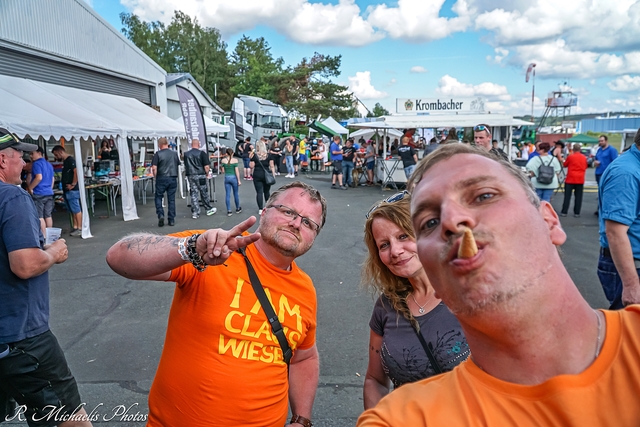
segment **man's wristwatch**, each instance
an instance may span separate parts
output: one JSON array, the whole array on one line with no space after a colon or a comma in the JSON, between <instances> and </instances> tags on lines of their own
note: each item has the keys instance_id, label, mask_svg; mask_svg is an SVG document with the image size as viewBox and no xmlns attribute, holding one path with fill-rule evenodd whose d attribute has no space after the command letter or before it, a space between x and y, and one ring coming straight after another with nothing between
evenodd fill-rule
<instances>
[{"instance_id":1,"label":"man's wristwatch","mask_svg":"<svg viewBox=\"0 0 640 427\"><path fill-rule=\"evenodd\" d=\"M293 414L291 420L290 419L290 424L298 423L305 427L312 427L313 425L312 421L311 420L297 414Z\"/></svg>"}]
</instances>

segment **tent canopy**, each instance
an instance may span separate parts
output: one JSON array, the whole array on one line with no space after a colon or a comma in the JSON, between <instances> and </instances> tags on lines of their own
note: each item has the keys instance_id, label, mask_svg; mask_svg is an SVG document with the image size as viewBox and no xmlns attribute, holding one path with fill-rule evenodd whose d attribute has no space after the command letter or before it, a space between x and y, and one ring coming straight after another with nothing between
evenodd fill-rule
<instances>
[{"instance_id":1,"label":"tent canopy","mask_svg":"<svg viewBox=\"0 0 640 427\"><path fill-rule=\"evenodd\" d=\"M0 124L23 138L28 135L35 139L41 136L47 138L51 136L58 140L62 136L67 139L76 138L128 136L136 138L169 137L185 137L184 127L162 114L135 99L39 82L31 80L0 75L0 96L3 101L0 105Z\"/></svg>"},{"instance_id":2,"label":"tent canopy","mask_svg":"<svg viewBox=\"0 0 640 427\"><path fill-rule=\"evenodd\" d=\"M384 122L391 127L398 129L421 128L431 128L452 127L461 128L472 127L478 124L484 124L495 127L500 126L512 126L535 125L533 123L518 119L506 115L498 114L449 114L435 115L405 115L383 116ZM354 125L354 127L366 127L357 125L373 124L378 122L372 122Z\"/></svg>"},{"instance_id":3,"label":"tent canopy","mask_svg":"<svg viewBox=\"0 0 640 427\"><path fill-rule=\"evenodd\" d=\"M336 120L331 117L328 117L328 118L322 121L322 124L337 134L342 135L348 134L348 129L345 128L339 124Z\"/></svg>"},{"instance_id":4,"label":"tent canopy","mask_svg":"<svg viewBox=\"0 0 640 427\"><path fill-rule=\"evenodd\" d=\"M597 144L598 142L598 138L591 137L587 135L582 134L578 134L576 135L575 135L570 138L560 140L563 142L575 143L586 144Z\"/></svg>"},{"instance_id":5,"label":"tent canopy","mask_svg":"<svg viewBox=\"0 0 640 427\"><path fill-rule=\"evenodd\" d=\"M207 116L203 115L206 130L208 135L214 135L218 133L225 133L230 131L229 125L225 125L217 123L212 119ZM174 120L183 126L183 118L184 117L180 116Z\"/></svg>"},{"instance_id":6,"label":"tent canopy","mask_svg":"<svg viewBox=\"0 0 640 427\"><path fill-rule=\"evenodd\" d=\"M308 127L317 132L323 135L328 137L332 137L338 135L340 135L339 134L319 121L316 120L309 124Z\"/></svg>"},{"instance_id":7,"label":"tent canopy","mask_svg":"<svg viewBox=\"0 0 640 427\"><path fill-rule=\"evenodd\" d=\"M362 137L366 140L370 139L378 132L379 135L382 135L385 131L385 129L378 130L376 129L361 129L354 132L349 135L349 136L355 139ZM401 131L394 129L386 129L386 135L387 135L393 138L398 138L403 136L403 133Z\"/></svg>"}]
</instances>

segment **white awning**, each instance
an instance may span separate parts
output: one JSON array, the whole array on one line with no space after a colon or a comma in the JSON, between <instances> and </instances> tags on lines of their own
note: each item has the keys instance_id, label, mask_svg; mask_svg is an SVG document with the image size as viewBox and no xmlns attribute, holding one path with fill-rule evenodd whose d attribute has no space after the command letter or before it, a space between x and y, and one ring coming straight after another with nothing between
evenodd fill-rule
<instances>
[{"instance_id":1,"label":"white awning","mask_svg":"<svg viewBox=\"0 0 640 427\"><path fill-rule=\"evenodd\" d=\"M185 137L184 128L169 118L135 99L45 83L19 78L0 75L0 125L9 129L21 138L28 135L35 139L41 136L48 138L52 135L56 140L63 136L67 139L76 138L127 136L137 138L172 137Z\"/></svg>"},{"instance_id":2,"label":"white awning","mask_svg":"<svg viewBox=\"0 0 640 427\"><path fill-rule=\"evenodd\" d=\"M384 122L391 127L399 129L420 128L439 128L452 127L461 128L472 127L479 124L485 124L492 127L505 126L513 126L534 125L534 123L514 118L511 116L499 114L460 114L454 115L450 114L444 115L403 115L383 116ZM365 127L365 122L357 126L360 127Z\"/></svg>"},{"instance_id":3,"label":"white awning","mask_svg":"<svg viewBox=\"0 0 640 427\"><path fill-rule=\"evenodd\" d=\"M208 135L214 135L218 133L225 133L230 131L230 126L217 123L212 119L205 115L203 115L204 120L206 129ZM177 117L179 118L174 119L175 121L184 126L184 122L182 116Z\"/></svg>"},{"instance_id":4,"label":"white awning","mask_svg":"<svg viewBox=\"0 0 640 427\"><path fill-rule=\"evenodd\" d=\"M82 156L80 140L84 140L108 137L115 139L119 154L121 177L122 211L124 221L138 219L134 196L132 175L127 138L185 137L184 127L164 115L135 99L45 83L19 78L0 75L0 125L23 138L27 135L36 140L41 136L47 139L51 137L58 140L62 137L73 142L76 157ZM83 215L82 238L92 237L89 226L90 221L88 213L83 180L79 180ZM78 175L83 176L82 159L78 158Z\"/></svg>"}]
</instances>

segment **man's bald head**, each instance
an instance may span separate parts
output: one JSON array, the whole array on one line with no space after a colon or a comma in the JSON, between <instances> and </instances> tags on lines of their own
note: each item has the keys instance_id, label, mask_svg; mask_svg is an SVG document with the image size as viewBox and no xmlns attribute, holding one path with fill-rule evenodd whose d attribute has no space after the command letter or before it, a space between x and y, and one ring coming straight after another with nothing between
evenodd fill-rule
<instances>
[{"instance_id":1,"label":"man's bald head","mask_svg":"<svg viewBox=\"0 0 640 427\"><path fill-rule=\"evenodd\" d=\"M197 139L193 139L191 143L192 148L197 149L201 148L200 147L200 141Z\"/></svg>"}]
</instances>

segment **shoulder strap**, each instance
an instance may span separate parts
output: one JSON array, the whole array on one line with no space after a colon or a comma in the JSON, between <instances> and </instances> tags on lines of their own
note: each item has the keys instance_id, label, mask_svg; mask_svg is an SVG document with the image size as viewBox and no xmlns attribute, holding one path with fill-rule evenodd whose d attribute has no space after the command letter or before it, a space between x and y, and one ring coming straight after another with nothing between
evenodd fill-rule
<instances>
[{"instance_id":1,"label":"shoulder strap","mask_svg":"<svg viewBox=\"0 0 640 427\"><path fill-rule=\"evenodd\" d=\"M443 372L436 360L433 354L433 348L431 343L427 344L421 332L412 324L412 326L418 337L422 346L426 353L432 367L435 373L439 374Z\"/></svg>"},{"instance_id":2,"label":"shoulder strap","mask_svg":"<svg viewBox=\"0 0 640 427\"><path fill-rule=\"evenodd\" d=\"M247 256L244 248L237 249L244 257L247 267L251 284L254 291L271 326L272 331L276 337L283 352L283 357L288 368L293 354L285 335L281 324L270 302L267 297L265 292L255 271Z\"/></svg>"}]
</instances>

